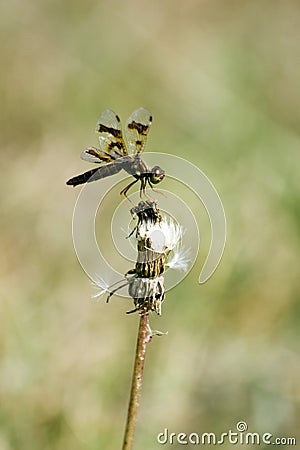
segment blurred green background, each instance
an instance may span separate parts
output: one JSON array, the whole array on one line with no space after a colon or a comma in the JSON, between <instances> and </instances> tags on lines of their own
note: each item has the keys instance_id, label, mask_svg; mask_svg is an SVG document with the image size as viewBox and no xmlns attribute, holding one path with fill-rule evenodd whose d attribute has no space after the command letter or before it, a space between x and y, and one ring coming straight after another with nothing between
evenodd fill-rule
<instances>
[{"instance_id":1,"label":"blurred green background","mask_svg":"<svg viewBox=\"0 0 300 450\"><path fill-rule=\"evenodd\" d=\"M116 298L108 305L89 301L93 291L75 256L72 243L71 226L73 209L79 190L65 186L65 180L91 167L78 158L83 147L97 144L93 129L100 111L109 106L125 120L133 110L143 105L152 111L154 119L146 150L162 151L186 158L201 168L216 186L225 207L228 225L227 245L220 267L209 281L201 286L196 282L207 253L210 238L209 225L203 206L191 198L190 205L199 220L202 243L197 263L184 282L167 294L162 317L152 317L152 327L169 331L168 336L154 339L148 350L135 449L160 449L155 437L166 427L172 432L225 432L241 420L247 421L250 431L269 432L277 436L297 436L299 442L300 396L299 322L300 318L299 252L300 248L299 136L300 130L300 5L298 1L176 0L82 1L13 0L0 5L1 61L0 83L1 95L1 199L0 450L76 450L117 449L121 447L130 383L138 317L124 315L131 305L128 300ZM164 448L183 448L176 444Z\"/></svg>"}]
</instances>

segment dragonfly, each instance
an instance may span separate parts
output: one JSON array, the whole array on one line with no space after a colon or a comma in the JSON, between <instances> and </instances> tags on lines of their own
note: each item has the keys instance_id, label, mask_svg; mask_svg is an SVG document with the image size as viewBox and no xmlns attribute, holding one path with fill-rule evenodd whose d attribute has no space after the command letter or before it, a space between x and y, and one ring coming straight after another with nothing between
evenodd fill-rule
<instances>
[{"instance_id":1,"label":"dragonfly","mask_svg":"<svg viewBox=\"0 0 300 450\"><path fill-rule=\"evenodd\" d=\"M81 157L83 160L94 163L101 164L100 167L95 168L69 179L66 184L75 186L101 179L111 176L123 170L134 177L134 181L127 185L120 193L121 196L127 197L128 190L136 183L140 180L140 196L142 199L142 194L146 195L146 188L148 184L153 190L153 185L157 184L163 180L166 172L157 165L149 169L141 157L141 153L143 152L152 121L151 113L146 108L139 108L133 112L126 122L125 129L125 140L123 137L120 117L110 109L106 109L102 112L96 125L96 131L99 135L99 140L100 148L93 147L89 147L82 151Z\"/></svg>"}]
</instances>

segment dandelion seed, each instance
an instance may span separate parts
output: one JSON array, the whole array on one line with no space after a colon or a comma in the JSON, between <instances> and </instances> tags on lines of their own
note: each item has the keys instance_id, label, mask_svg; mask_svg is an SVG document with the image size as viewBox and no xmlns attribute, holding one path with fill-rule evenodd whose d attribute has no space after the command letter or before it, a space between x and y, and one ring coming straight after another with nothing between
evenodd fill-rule
<instances>
[{"instance_id":1,"label":"dandelion seed","mask_svg":"<svg viewBox=\"0 0 300 450\"><path fill-rule=\"evenodd\" d=\"M183 234L183 228L176 222L171 218L162 218L162 220L153 224L149 224L148 221L143 221L138 231L138 238L151 241L151 249L156 252L161 253L166 253L172 251L180 242L182 238Z\"/></svg>"},{"instance_id":2,"label":"dandelion seed","mask_svg":"<svg viewBox=\"0 0 300 450\"><path fill-rule=\"evenodd\" d=\"M96 299L106 293L109 293L109 284L106 283L103 279L96 275L96 276L92 282L92 284L94 288L99 290L99 291L92 295L92 299ZM99 289L100 287L100 290Z\"/></svg>"},{"instance_id":3,"label":"dandelion seed","mask_svg":"<svg viewBox=\"0 0 300 450\"><path fill-rule=\"evenodd\" d=\"M177 270L181 270L186 273L188 269L188 265L190 261L189 255L190 253L190 249L186 249L183 247L179 248L181 249L175 249L170 258L166 264L166 266L172 269Z\"/></svg>"}]
</instances>

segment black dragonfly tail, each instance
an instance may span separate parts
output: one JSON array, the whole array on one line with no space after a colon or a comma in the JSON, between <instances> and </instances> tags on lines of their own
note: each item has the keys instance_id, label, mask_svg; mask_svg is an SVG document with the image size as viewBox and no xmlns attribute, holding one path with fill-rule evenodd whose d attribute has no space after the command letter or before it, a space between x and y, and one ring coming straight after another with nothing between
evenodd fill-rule
<instances>
[{"instance_id":1,"label":"black dragonfly tail","mask_svg":"<svg viewBox=\"0 0 300 450\"><path fill-rule=\"evenodd\" d=\"M78 185L90 182L100 179L105 178L111 175L118 173L122 168L121 164L112 163L98 168L92 169L82 174L76 176L70 179L65 183L68 185L76 186Z\"/></svg>"}]
</instances>

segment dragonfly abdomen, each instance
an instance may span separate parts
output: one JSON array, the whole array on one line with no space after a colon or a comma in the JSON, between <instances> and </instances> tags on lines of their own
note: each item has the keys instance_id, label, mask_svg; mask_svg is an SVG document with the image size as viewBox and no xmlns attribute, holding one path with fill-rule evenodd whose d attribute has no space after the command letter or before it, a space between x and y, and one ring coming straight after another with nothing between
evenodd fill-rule
<instances>
[{"instance_id":1,"label":"dragonfly abdomen","mask_svg":"<svg viewBox=\"0 0 300 450\"><path fill-rule=\"evenodd\" d=\"M76 186L80 184L82 184L90 182L110 176L119 172L122 168L122 167L119 163L115 162L114 162L98 168L94 169L92 169L84 173L74 177L67 181L66 185L71 185Z\"/></svg>"}]
</instances>

